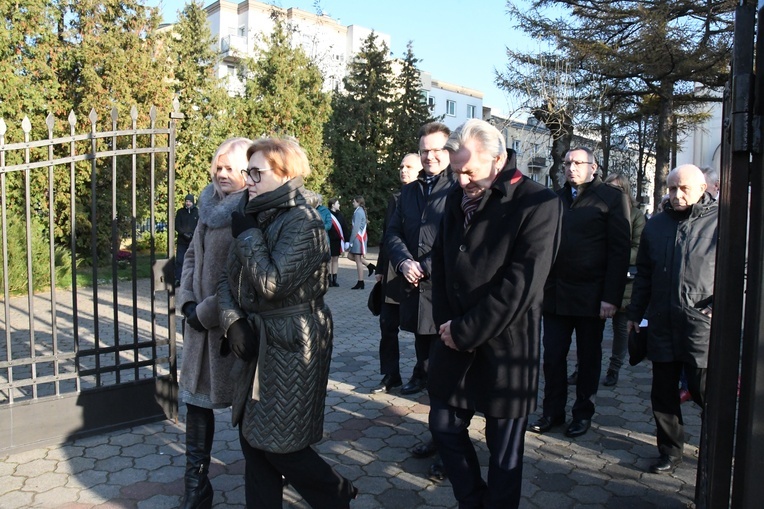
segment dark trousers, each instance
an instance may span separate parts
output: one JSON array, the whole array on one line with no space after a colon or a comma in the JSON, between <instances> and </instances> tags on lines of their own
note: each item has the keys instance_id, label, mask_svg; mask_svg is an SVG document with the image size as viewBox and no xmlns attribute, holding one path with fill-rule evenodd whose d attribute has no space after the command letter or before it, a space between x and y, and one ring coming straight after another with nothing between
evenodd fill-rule
<instances>
[{"instance_id":1,"label":"dark trousers","mask_svg":"<svg viewBox=\"0 0 764 509\"><path fill-rule=\"evenodd\" d=\"M379 348L380 364L380 370L382 375L400 376L399 360L400 356L398 335L400 322L399 315L400 305L383 302L379 319L381 336Z\"/></svg>"},{"instance_id":2,"label":"dark trousers","mask_svg":"<svg viewBox=\"0 0 764 509\"><path fill-rule=\"evenodd\" d=\"M489 509L498 509L517 508L520 504L525 431L528 417L511 419L497 418L486 416L486 441L490 454L487 484L482 478L480 465L476 452L468 432L468 427L475 411L455 408L440 400L431 398L430 403L429 427L443 463L445 472L449 479L460 509L484 508Z\"/></svg>"},{"instance_id":3,"label":"dark trousers","mask_svg":"<svg viewBox=\"0 0 764 509\"><path fill-rule=\"evenodd\" d=\"M576 397L572 410L573 420L591 419L595 409L595 401L601 373L602 349L602 340L605 321L597 317L586 317L543 314L543 344L544 348L543 365L545 384L543 403L543 415L553 419L564 417L568 391L567 378L567 358L572 340L572 332L576 332L577 359L578 363L578 378L576 386Z\"/></svg>"},{"instance_id":4,"label":"dark trousers","mask_svg":"<svg viewBox=\"0 0 764 509\"><path fill-rule=\"evenodd\" d=\"M435 334L419 334L415 333L415 343L416 363L413 370L412 378L416 378L427 379L428 360L431 346L434 341L439 339L439 335Z\"/></svg>"},{"instance_id":5,"label":"dark trousers","mask_svg":"<svg viewBox=\"0 0 764 509\"><path fill-rule=\"evenodd\" d=\"M627 323L628 319L625 312L618 310L612 318L613 340L611 355L608 369L618 372L622 366L628 349L628 340Z\"/></svg>"},{"instance_id":6,"label":"dark trousers","mask_svg":"<svg viewBox=\"0 0 764 509\"><path fill-rule=\"evenodd\" d=\"M190 244L183 242L178 242L177 245L175 260L175 280L180 281L182 276L182 272L185 255L188 249Z\"/></svg>"},{"instance_id":7,"label":"dark trousers","mask_svg":"<svg viewBox=\"0 0 764 509\"><path fill-rule=\"evenodd\" d=\"M681 458L685 439L684 435L683 420L678 385L683 368L687 377L688 387L694 401L704 409L706 379L707 369L679 362L671 362L665 363L653 362L653 379L651 393L651 399L657 430L657 444L660 453L676 458Z\"/></svg>"},{"instance_id":8,"label":"dark trousers","mask_svg":"<svg viewBox=\"0 0 764 509\"><path fill-rule=\"evenodd\" d=\"M310 446L292 453L280 454L263 451L251 446L239 432L239 438L245 460L245 491L246 505L248 509L282 509L282 475L312 508L347 509L353 496L353 488L352 483L338 474Z\"/></svg>"}]
</instances>

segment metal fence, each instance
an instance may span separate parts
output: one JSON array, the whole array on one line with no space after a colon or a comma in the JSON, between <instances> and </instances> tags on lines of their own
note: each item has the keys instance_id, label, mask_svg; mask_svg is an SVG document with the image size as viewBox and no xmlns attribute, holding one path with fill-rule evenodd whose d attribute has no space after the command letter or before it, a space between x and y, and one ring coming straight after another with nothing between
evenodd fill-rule
<instances>
[{"instance_id":1,"label":"metal fence","mask_svg":"<svg viewBox=\"0 0 764 509\"><path fill-rule=\"evenodd\" d=\"M153 106L140 127L137 107L132 107L124 129L118 129L120 119L116 107L104 122L93 110L77 132L79 120L72 111L63 125L69 127L68 135L55 135L56 120L51 114L45 119L47 135L34 140L32 124L26 116L21 124L22 141L7 140L8 125L0 118L0 256L1 264L0 321L0 451L23 449L34 445L177 416L176 327L172 267L174 252L174 176L176 123L182 117L176 100L165 127L156 127L157 109Z\"/></svg>"}]
</instances>

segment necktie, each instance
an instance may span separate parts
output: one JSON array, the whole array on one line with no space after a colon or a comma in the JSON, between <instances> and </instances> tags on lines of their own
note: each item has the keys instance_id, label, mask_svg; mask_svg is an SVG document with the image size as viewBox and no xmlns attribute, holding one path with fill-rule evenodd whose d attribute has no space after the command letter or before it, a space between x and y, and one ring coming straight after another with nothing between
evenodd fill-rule
<instances>
[{"instance_id":1,"label":"necktie","mask_svg":"<svg viewBox=\"0 0 764 509\"><path fill-rule=\"evenodd\" d=\"M572 199L573 198L575 201L577 194L577 189L575 188L571 188Z\"/></svg>"},{"instance_id":2,"label":"necktie","mask_svg":"<svg viewBox=\"0 0 764 509\"><path fill-rule=\"evenodd\" d=\"M461 204L465 219L464 222L464 227L467 228L471 221L472 217L474 213L478 207L483 195L482 194L474 198L470 199L468 195L464 194Z\"/></svg>"},{"instance_id":3,"label":"necktie","mask_svg":"<svg viewBox=\"0 0 764 509\"><path fill-rule=\"evenodd\" d=\"M434 182L437 176L429 176L425 177L425 196L429 196L430 192L431 193Z\"/></svg>"}]
</instances>

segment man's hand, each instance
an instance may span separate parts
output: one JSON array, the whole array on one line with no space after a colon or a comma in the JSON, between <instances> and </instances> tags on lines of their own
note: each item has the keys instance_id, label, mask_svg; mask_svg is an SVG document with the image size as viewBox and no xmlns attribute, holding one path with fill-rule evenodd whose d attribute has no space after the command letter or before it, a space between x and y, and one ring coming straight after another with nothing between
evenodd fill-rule
<instances>
[{"instance_id":1,"label":"man's hand","mask_svg":"<svg viewBox=\"0 0 764 509\"><path fill-rule=\"evenodd\" d=\"M382 274L378 274L375 276L375 280L378 282L382 281L383 277Z\"/></svg>"},{"instance_id":2,"label":"man's hand","mask_svg":"<svg viewBox=\"0 0 764 509\"><path fill-rule=\"evenodd\" d=\"M635 322L630 320L628 320L626 325L627 329L627 335L631 333L632 329L636 333L640 332L639 322Z\"/></svg>"},{"instance_id":3,"label":"man's hand","mask_svg":"<svg viewBox=\"0 0 764 509\"><path fill-rule=\"evenodd\" d=\"M457 351L458 349L452 337L450 328L451 320L450 320L440 326L439 329L440 338L446 346Z\"/></svg>"},{"instance_id":4,"label":"man's hand","mask_svg":"<svg viewBox=\"0 0 764 509\"><path fill-rule=\"evenodd\" d=\"M419 280L423 279L425 275L421 266L419 262L410 259L405 261L401 264L401 272L404 278L410 283L416 286L418 284Z\"/></svg>"},{"instance_id":5,"label":"man's hand","mask_svg":"<svg viewBox=\"0 0 764 509\"><path fill-rule=\"evenodd\" d=\"M612 304L602 301L601 302L600 311L599 315L600 319L604 320L613 316L617 312L617 307Z\"/></svg>"},{"instance_id":6,"label":"man's hand","mask_svg":"<svg viewBox=\"0 0 764 509\"><path fill-rule=\"evenodd\" d=\"M712 318L712 306L709 305L701 310L701 313L709 317L710 318Z\"/></svg>"}]
</instances>

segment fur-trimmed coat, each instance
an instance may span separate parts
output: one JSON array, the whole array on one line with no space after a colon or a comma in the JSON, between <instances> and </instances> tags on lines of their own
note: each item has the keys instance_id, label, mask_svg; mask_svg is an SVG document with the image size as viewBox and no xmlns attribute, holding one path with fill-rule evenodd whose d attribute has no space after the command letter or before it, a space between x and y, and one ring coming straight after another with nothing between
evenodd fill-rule
<instances>
[{"instance_id":1,"label":"fur-trimmed coat","mask_svg":"<svg viewBox=\"0 0 764 509\"><path fill-rule=\"evenodd\" d=\"M199 220L191 244L185 256L182 281L176 296L176 307L180 312L186 303L197 302L197 318L207 330L200 332L185 324L183 352L179 385L181 398L184 402L207 408L224 408L231 405L233 391L229 376L234 359L232 355L220 357L220 345L224 332L219 325L217 287L220 276L224 269L231 241L231 212L236 210L244 190L230 194L222 199L214 195L214 189L211 183L202 192L198 200Z\"/></svg>"}]
</instances>

